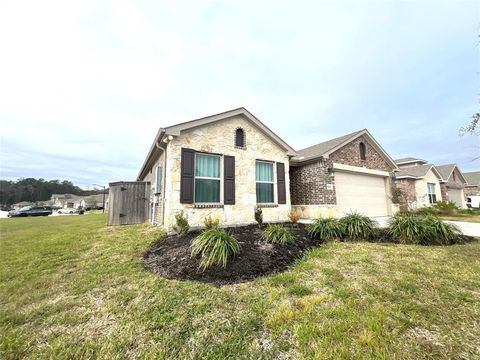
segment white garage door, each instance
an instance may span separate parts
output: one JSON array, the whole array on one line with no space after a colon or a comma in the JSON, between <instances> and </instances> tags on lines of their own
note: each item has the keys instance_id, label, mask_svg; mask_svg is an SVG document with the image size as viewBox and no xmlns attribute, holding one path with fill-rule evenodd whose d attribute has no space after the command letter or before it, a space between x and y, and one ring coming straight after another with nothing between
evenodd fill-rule
<instances>
[{"instance_id":1,"label":"white garage door","mask_svg":"<svg viewBox=\"0 0 480 360\"><path fill-rule=\"evenodd\" d=\"M340 215L355 210L369 216L388 216L387 199L387 194L385 186L385 178L380 176L374 176L362 174L357 174L337 171L335 174L335 182L337 202L337 209Z\"/></svg>"},{"instance_id":2,"label":"white garage door","mask_svg":"<svg viewBox=\"0 0 480 360\"><path fill-rule=\"evenodd\" d=\"M461 189L456 189L448 188L448 197L449 201L451 201L455 203L458 207L463 208L464 206L464 201L463 190Z\"/></svg>"}]
</instances>

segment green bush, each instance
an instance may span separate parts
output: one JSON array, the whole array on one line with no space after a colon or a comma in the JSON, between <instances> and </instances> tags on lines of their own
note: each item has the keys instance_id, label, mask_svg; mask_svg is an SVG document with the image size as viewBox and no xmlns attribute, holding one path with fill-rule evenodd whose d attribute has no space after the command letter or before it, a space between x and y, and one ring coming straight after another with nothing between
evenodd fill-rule
<instances>
[{"instance_id":1,"label":"green bush","mask_svg":"<svg viewBox=\"0 0 480 360\"><path fill-rule=\"evenodd\" d=\"M255 208L255 210L254 217L260 227L261 226L263 222L263 213L261 208Z\"/></svg>"},{"instance_id":2,"label":"green bush","mask_svg":"<svg viewBox=\"0 0 480 360\"><path fill-rule=\"evenodd\" d=\"M435 210L440 214L445 215L453 215L459 210L460 210L458 206L456 206L454 202L448 201L440 201L436 203L431 207Z\"/></svg>"},{"instance_id":3,"label":"green bush","mask_svg":"<svg viewBox=\"0 0 480 360\"><path fill-rule=\"evenodd\" d=\"M445 245L454 244L458 238L461 233L460 229L456 225L443 222L443 221L436 217L432 216L429 216L424 219L427 230L426 233L426 239L429 244L434 244Z\"/></svg>"},{"instance_id":4,"label":"green bush","mask_svg":"<svg viewBox=\"0 0 480 360\"><path fill-rule=\"evenodd\" d=\"M415 214L422 216L434 215L438 213L438 210L434 207L426 206L418 208L415 212Z\"/></svg>"},{"instance_id":5,"label":"green bush","mask_svg":"<svg viewBox=\"0 0 480 360\"><path fill-rule=\"evenodd\" d=\"M175 214L175 218L176 224L173 228L178 234L187 234L190 228L187 217L185 216L183 211L178 212L180 213Z\"/></svg>"},{"instance_id":6,"label":"green bush","mask_svg":"<svg viewBox=\"0 0 480 360\"><path fill-rule=\"evenodd\" d=\"M426 216L416 216L413 214L408 215L396 214L391 220L389 226L389 235L403 243L410 244L435 245L446 245L456 243L459 238L460 232L458 228L454 225L446 223L437 217L432 215Z\"/></svg>"},{"instance_id":7,"label":"green bush","mask_svg":"<svg viewBox=\"0 0 480 360\"><path fill-rule=\"evenodd\" d=\"M357 240L364 239L366 240L373 235L374 235L376 227L376 222L366 216L354 211L341 218L339 221L345 236L352 240Z\"/></svg>"},{"instance_id":8,"label":"green bush","mask_svg":"<svg viewBox=\"0 0 480 360\"><path fill-rule=\"evenodd\" d=\"M308 232L309 236L313 239L330 240L338 239L343 237L343 230L339 220L332 218L319 218L321 219L316 219L313 223L308 226Z\"/></svg>"},{"instance_id":9,"label":"green bush","mask_svg":"<svg viewBox=\"0 0 480 360\"><path fill-rule=\"evenodd\" d=\"M426 236L426 228L424 218L416 216L413 213L407 214L402 213L402 214L397 213L390 221L389 226L389 234L394 238L399 240L403 243L416 244L422 243Z\"/></svg>"},{"instance_id":10,"label":"green bush","mask_svg":"<svg viewBox=\"0 0 480 360\"><path fill-rule=\"evenodd\" d=\"M276 224L269 224L262 234L263 239L274 243L278 243L283 245L294 242L294 238L290 230L282 225Z\"/></svg>"},{"instance_id":11,"label":"green bush","mask_svg":"<svg viewBox=\"0 0 480 360\"><path fill-rule=\"evenodd\" d=\"M217 217L214 218L214 217L209 216L204 219L204 224L207 230L215 228L218 228L220 224L220 219Z\"/></svg>"},{"instance_id":12,"label":"green bush","mask_svg":"<svg viewBox=\"0 0 480 360\"><path fill-rule=\"evenodd\" d=\"M240 246L237 240L232 235L227 233L224 229L216 228L211 228L213 229L206 230L194 239L191 245L191 256L201 255L201 260L200 267L204 270L215 265L226 266L230 258L234 256L240 252Z\"/></svg>"}]
</instances>

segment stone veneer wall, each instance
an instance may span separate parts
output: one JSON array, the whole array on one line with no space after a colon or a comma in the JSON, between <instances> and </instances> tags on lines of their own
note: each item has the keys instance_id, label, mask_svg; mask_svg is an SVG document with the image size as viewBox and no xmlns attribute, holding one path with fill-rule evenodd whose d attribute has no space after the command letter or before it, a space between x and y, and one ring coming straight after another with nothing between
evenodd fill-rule
<instances>
[{"instance_id":1,"label":"stone veneer wall","mask_svg":"<svg viewBox=\"0 0 480 360\"><path fill-rule=\"evenodd\" d=\"M286 198L288 203L269 208L263 208L264 222L284 221L288 219L287 215L290 210L289 159L285 151L241 115L230 119L209 124L182 132L180 136L174 138L167 146L167 156L165 217L164 226L170 229L175 223L174 215L183 210L187 217L191 226L203 226L204 217L210 216L219 217L222 223L226 225L253 223L256 202L255 163L257 159L275 162L281 162L285 164ZM182 147L204 152L235 156L235 186L236 200L235 205L226 205L222 208L195 208L193 204L180 204L180 171L181 151ZM246 148L235 148L234 143L234 132L239 126L245 130L246 142ZM277 188L276 183L274 187L275 201L277 196Z\"/></svg>"},{"instance_id":2,"label":"stone veneer wall","mask_svg":"<svg viewBox=\"0 0 480 360\"><path fill-rule=\"evenodd\" d=\"M327 171L332 167L334 163L338 163L352 166L363 167L391 172L393 168L375 148L373 148L364 136L363 135L339 149L330 155L328 159L319 160L313 163L297 166L290 167L290 174L291 184L290 188L292 205L302 205L301 209L302 213L306 213L309 207L304 205L314 205L336 205L335 182L334 174ZM365 145L366 149L366 160L360 160L359 145L362 141ZM333 189L328 191L327 187L329 184L333 185ZM321 207L317 210L323 213L325 207ZM390 178L390 184L392 187L392 182Z\"/></svg>"},{"instance_id":3,"label":"stone veneer wall","mask_svg":"<svg viewBox=\"0 0 480 360\"><path fill-rule=\"evenodd\" d=\"M465 187L464 190L465 196L476 196L480 195L480 186L468 186L470 187Z\"/></svg>"}]
</instances>

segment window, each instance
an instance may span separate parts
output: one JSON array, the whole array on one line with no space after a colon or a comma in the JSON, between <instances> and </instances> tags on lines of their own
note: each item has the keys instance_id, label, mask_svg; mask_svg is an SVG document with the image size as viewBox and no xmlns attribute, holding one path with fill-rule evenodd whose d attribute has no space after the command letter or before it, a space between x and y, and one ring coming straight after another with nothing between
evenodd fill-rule
<instances>
[{"instance_id":1,"label":"window","mask_svg":"<svg viewBox=\"0 0 480 360\"><path fill-rule=\"evenodd\" d=\"M427 185L428 191L429 203L432 204L436 203L436 197L435 188L435 184L433 183L428 183Z\"/></svg>"},{"instance_id":2,"label":"window","mask_svg":"<svg viewBox=\"0 0 480 360\"><path fill-rule=\"evenodd\" d=\"M220 155L213 155L198 153L195 154L195 203L220 203L220 185L221 181L220 172Z\"/></svg>"},{"instance_id":3,"label":"window","mask_svg":"<svg viewBox=\"0 0 480 360\"><path fill-rule=\"evenodd\" d=\"M256 197L257 203L274 203L274 188L273 167L273 163L258 161L256 163Z\"/></svg>"},{"instance_id":4,"label":"window","mask_svg":"<svg viewBox=\"0 0 480 360\"><path fill-rule=\"evenodd\" d=\"M162 178L163 170L162 166L157 166L156 171L155 188L154 193L156 194L160 194L162 189L161 190Z\"/></svg>"},{"instance_id":5,"label":"window","mask_svg":"<svg viewBox=\"0 0 480 360\"><path fill-rule=\"evenodd\" d=\"M366 148L364 143L362 141L359 145L360 159L362 160L366 160Z\"/></svg>"},{"instance_id":6,"label":"window","mask_svg":"<svg viewBox=\"0 0 480 360\"><path fill-rule=\"evenodd\" d=\"M235 146L238 147L243 148L246 146L245 141L245 131L241 128L237 128L235 132Z\"/></svg>"},{"instance_id":7,"label":"window","mask_svg":"<svg viewBox=\"0 0 480 360\"><path fill-rule=\"evenodd\" d=\"M456 178L455 171L453 171L452 174L453 181L456 181Z\"/></svg>"}]
</instances>

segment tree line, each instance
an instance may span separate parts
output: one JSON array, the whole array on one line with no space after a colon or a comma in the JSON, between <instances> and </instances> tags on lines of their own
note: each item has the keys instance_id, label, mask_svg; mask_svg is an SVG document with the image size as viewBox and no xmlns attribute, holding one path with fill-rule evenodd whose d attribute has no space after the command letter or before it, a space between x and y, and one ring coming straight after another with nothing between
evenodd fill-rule
<instances>
[{"instance_id":1,"label":"tree line","mask_svg":"<svg viewBox=\"0 0 480 360\"><path fill-rule=\"evenodd\" d=\"M104 190L84 190L77 186L70 181L64 180L46 180L42 178L38 179L32 178L23 178L16 181L0 180L0 204L5 205L10 205L24 201L33 203L42 201L46 201L50 199L52 194L63 194L68 193L81 196L85 196L97 194L101 194Z\"/></svg>"}]
</instances>

